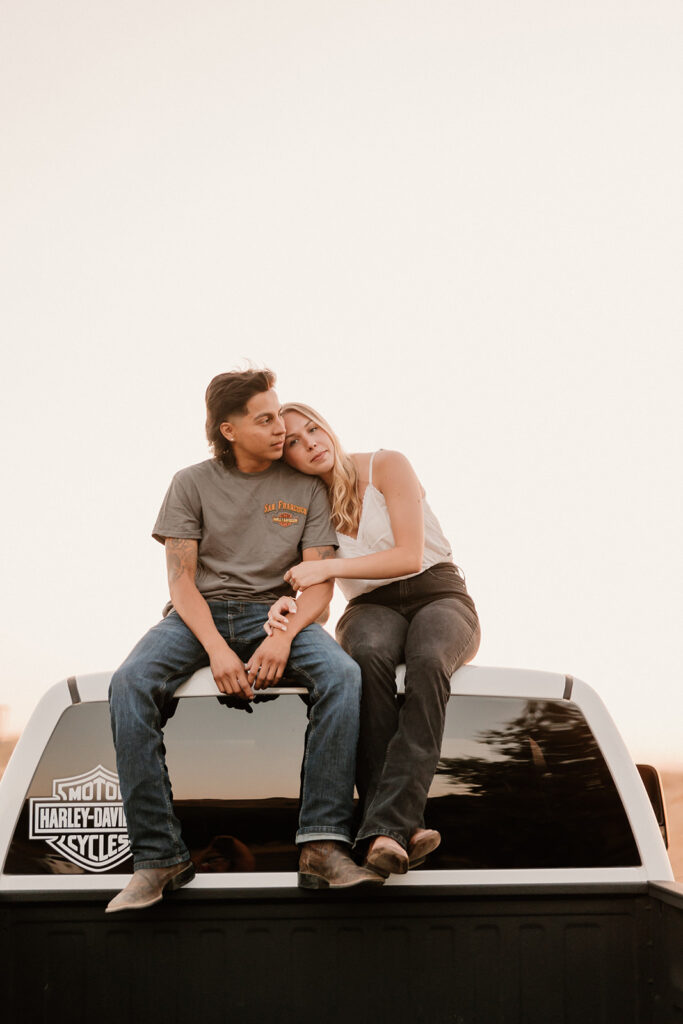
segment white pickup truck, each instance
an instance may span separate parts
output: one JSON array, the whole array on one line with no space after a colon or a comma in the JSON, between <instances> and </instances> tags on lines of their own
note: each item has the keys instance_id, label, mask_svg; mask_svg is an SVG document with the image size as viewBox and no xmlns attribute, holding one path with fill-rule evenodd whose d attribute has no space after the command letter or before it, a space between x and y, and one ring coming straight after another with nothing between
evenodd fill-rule
<instances>
[{"instance_id":1,"label":"white pickup truck","mask_svg":"<svg viewBox=\"0 0 683 1024\"><path fill-rule=\"evenodd\" d=\"M132 866L118 783L106 698L109 674L73 677L52 687L34 711L0 783L0 962L3 966L3 1021L67 1021L252 1022L388 1021L437 1024L660 1024L683 1021L683 886L674 883L666 849L666 820L656 771L633 763L603 703L589 685L562 674L467 666L454 674L441 758L427 808L426 823L442 833L442 844L423 866L372 891L310 893L297 889L294 838L306 717L305 692L283 685L260 696L248 712L218 696L209 669L199 671L178 690L164 735L176 809L197 870L193 884L143 912L105 917L104 904L125 883Z\"/></svg>"}]
</instances>

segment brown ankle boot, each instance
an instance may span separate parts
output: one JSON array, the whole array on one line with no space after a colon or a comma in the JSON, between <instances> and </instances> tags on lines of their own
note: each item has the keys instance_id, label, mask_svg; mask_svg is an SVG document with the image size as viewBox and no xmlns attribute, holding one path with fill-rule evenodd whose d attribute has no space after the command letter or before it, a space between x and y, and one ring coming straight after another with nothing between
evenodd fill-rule
<instances>
[{"instance_id":1,"label":"brown ankle boot","mask_svg":"<svg viewBox=\"0 0 683 1024\"><path fill-rule=\"evenodd\" d=\"M192 880L195 874L193 863L189 860L182 863L162 868L143 868L136 870L126 887L112 899L106 908L106 913L146 908L161 900L164 892L180 888Z\"/></svg>"},{"instance_id":2,"label":"brown ankle boot","mask_svg":"<svg viewBox=\"0 0 683 1024\"><path fill-rule=\"evenodd\" d=\"M326 840L309 842L302 845L299 863L298 883L299 887L312 889L347 888L358 886L383 885L384 878L371 869L360 867L354 862L349 853L346 844Z\"/></svg>"},{"instance_id":3,"label":"brown ankle boot","mask_svg":"<svg viewBox=\"0 0 683 1024\"><path fill-rule=\"evenodd\" d=\"M386 877L391 873L398 874L404 874L408 871L409 863L408 854L398 842L388 836L380 835L373 839L368 849L366 860L367 866Z\"/></svg>"},{"instance_id":4,"label":"brown ankle boot","mask_svg":"<svg viewBox=\"0 0 683 1024\"><path fill-rule=\"evenodd\" d=\"M441 840L441 836L438 831L430 829L416 829L410 838L408 845L409 866L412 868L419 866L423 863L427 855L434 851L440 844Z\"/></svg>"}]
</instances>

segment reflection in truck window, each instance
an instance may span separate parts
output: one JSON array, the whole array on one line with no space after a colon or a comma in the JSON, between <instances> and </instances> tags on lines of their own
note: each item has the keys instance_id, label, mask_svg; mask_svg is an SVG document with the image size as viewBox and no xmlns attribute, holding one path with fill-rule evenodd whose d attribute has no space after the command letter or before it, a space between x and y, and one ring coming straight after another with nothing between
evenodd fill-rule
<instances>
[{"instance_id":1,"label":"reflection in truck window","mask_svg":"<svg viewBox=\"0 0 683 1024\"><path fill-rule=\"evenodd\" d=\"M426 824L442 831L442 845L419 870L452 869L631 866L641 863L627 818L601 753L579 709L568 702L459 695L450 699L441 758L426 811ZM176 810L198 872L296 871L297 855L293 840L296 829L300 772L306 726L306 706L301 696L271 693L262 696L249 713L212 697L183 698L166 728L165 741ZM132 869L116 788L115 761L106 702L71 706L62 716L46 748L27 795L3 871L9 874L126 872Z\"/></svg>"},{"instance_id":2,"label":"reflection in truck window","mask_svg":"<svg viewBox=\"0 0 683 1024\"><path fill-rule=\"evenodd\" d=\"M441 757L430 793L426 823L442 832L442 846L429 859L429 868L566 868L640 865L640 859L628 819L602 754L579 708L565 701L461 696L450 699Z\"/></svg>"}]
</instances>

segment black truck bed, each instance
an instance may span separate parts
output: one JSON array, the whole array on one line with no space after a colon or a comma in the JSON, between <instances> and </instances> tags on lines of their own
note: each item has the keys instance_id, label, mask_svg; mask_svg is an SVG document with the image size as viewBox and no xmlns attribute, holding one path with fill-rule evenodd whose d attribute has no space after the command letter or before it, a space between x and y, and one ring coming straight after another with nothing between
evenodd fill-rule
<instances>
[{"instance_id":1,"label":"black truck bed","mask_svg":"<svg viewBox=\"0 0 683 1024\"><path fill-rule=\"evenodd\" d=\"M102 1024L134 1020L183 1024L188 1021L298 1024L359 1021L440 1024L655 1024L683 1021L683 885L650 883L641 885L537 886L459 888L391 887L365 894L310 894L293 890L186 890L139 914L105 916L102 894L64 897L44 892L28 896L4 894L0 906L5 1022L95 1021Z\"/></svg>"}]
</instances>

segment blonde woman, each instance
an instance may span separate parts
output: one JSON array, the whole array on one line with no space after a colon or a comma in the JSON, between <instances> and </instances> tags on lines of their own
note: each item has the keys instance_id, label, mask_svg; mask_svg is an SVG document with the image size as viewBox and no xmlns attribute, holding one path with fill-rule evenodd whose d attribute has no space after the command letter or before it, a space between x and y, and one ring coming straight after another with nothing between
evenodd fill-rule
<instances>
[{"instance_id":1,"label":"blonde woman","mask_svg":"<svg viewBox=\"0 0 683 1024\"><path fill-rule=\"evenodd\" d=\"M395 450L346 455L330 426L316 411L302 404L288 404L282 410L286 427L284 459L303 474L320 476L327 488L339 546L336 559L301 562L284 576L297 592L322 581L335 579L349 602L337 626L337 640L362 669L363 687L357 778L363 817L355 842L367 844L366 864L383 874L407 872L440 844L439 832L425 828L423 817L428 791L438 762L452 672L475 656L479 645L480 629L476 610L438 522L426 502L424 492L407 458ZM271 608L269 627L286 629L287 615L297 608L292 600L284 597ZM405 699L396 701L395 669L402 661L406 664Z\"/></svg>"}]
</instances>

